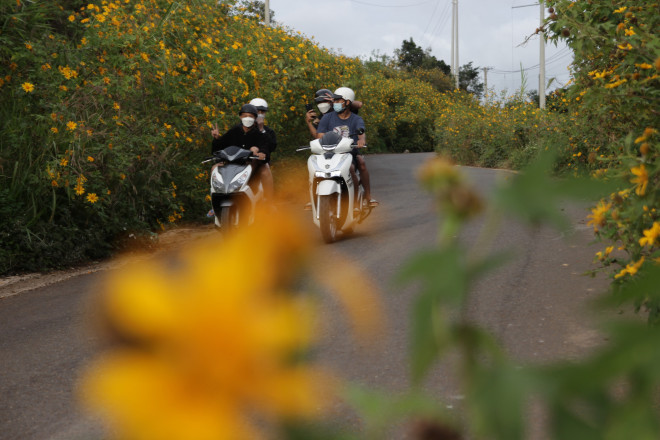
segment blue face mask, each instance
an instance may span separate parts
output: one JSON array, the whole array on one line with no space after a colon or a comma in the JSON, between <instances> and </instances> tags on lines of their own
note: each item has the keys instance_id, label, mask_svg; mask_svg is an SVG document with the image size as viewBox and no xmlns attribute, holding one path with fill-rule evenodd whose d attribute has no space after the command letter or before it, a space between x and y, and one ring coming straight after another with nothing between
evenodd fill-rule
<instances>
[{"instance_id":1,"label":"blue face mask","mask_svg":"<svg viewBox=\"0 0 660 440\"><path fill-rule=\"evenodd\" d=\"M345 109L341 103L333 103L333 108L335 112L340 113Z\"/></svg>"}]
</instances>

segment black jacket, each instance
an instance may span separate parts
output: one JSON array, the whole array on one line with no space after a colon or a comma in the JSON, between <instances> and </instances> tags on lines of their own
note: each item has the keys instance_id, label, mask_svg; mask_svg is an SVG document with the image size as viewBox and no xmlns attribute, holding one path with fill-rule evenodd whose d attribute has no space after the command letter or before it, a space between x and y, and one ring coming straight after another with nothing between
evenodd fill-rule
<instances>
[{"instance_id":1,"label":"black jacket","mask_svg":"<svg viewBox=\"0 0 660 440\"><path fill-rule=\"evenodd\" d=\"M264 125L264 131L261 133L266 137L266 142L265 146L267 149L266 156L266 162L270 164L271 153L276 150L277 146L277 141L275 132L269 127Z\"/></svg>"},{"instance_id":2,"label":"black jacket","mask_svg":"<svg viewBox=\"0 0 660 440\"><path fill-rule=\"evenodd\" d=\"M219 138L212 140L212 153L226 148L230 146L236 146L248 149L254 146L258 147L260 152L264 153L268 156L269 155L268 144L268 139L265 134L260 132L255 124L246 133L243 129L243 125L239 123L231 128Z\"/></svg>"}]
</instances>

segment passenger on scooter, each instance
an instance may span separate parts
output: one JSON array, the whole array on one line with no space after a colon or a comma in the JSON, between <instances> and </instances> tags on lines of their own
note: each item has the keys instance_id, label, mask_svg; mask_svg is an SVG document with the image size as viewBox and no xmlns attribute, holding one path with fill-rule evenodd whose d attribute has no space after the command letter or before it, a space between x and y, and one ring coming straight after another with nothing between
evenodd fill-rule
<instances>
[{"instance_id":1,"label":"passenger on scooter","mask_svg":"<svg viewBox=\"0 0 660 440\"><path fill-rule=\"evenodd\" d=\"M314 100L317 105L318 109L321 114L321 117L329 112L332 112L333 100L333 93L328 89L320 89L316 91ZM314 109L311 109L306 113L305 118L309 131L313 138L317 138L317 129L320 119Z\"/></svg>"},{"instance_id":2,"label":"passenger on scooter","mask_svg":"<svg viewBox=\"0 0 660 440\"><path fill-rule=\"evenodd\" d=\"M362 183L365 191L365 202L372 206L377 206L378 202L371 197L370 186L370 179L366 164L359 149L365 146L365 133L357 134L360 130L364 130L365 126L362 118L351 111L351 104L355 99L355 94L353 90L347 87L340 87L333 93L333 106L334 112L327 113L322 117L317 130L317 138L321 138L325 132L333 131L345 137L352 137L355 144L357 144L357 148L353 148L352 152L354 164L351 168L351 173L356 189L358 185L358 180L354 170L355 166L359 169Z\"/></svg>"},{"instance_id":3,"label":"passenger on scooter","mask_svg":"<svg viewBox=\"0 0 660 440\"><path fill-rule=\"evenodd\" d=\"M277 140L275 132L269 127L265 125L265 117L268 110L268 105L267 101L261 98L254 98L248 103L257 107L258 113L256 120L258 130L266 137L267 149L266 158L265 162L270 165L271 153L275 151L277 147Z\"/></svg>"},{"instance_id":4,"label":"passenger on scooter","mask_svg":"<svg viewBox=\"0 0 660 440\"><path fill-rule=\"evenodd\" d=\"M264 188L265 199L272 200L273 190L273 180L269 165L266 161L270 154L269 146L270 148L269 140L265 134L261 132L255 123L259 114L258 108L251 104L245 104L240 108L239 115L241 122L228 130L225 134L221 135L220 134L217 124L215 124L211 132L213 137L212 146L212 152L218 151L230 146L238 146L249 150L261 160L253 160L254 175L261 181Z\"/></svg>"},{"instance_id":5,"label":"passenger on scooter","mask_svg":"<svg viewBox=\"0 0 660 440\"><path fill-rule=\"evenodd\" d=\"M326 114L334 111L333 108L333 93L328 89L318 89L315 94L315 101L317 104L318 109L322 116L318 117L317 112L313 109L308 110L306 113L305 118L309 131L313 138L317 138L317 128L321 118ZM363 106L362 101L353 101L350 105L351 112L358 114L359 109Z\"/></svg>"}]
</instances>

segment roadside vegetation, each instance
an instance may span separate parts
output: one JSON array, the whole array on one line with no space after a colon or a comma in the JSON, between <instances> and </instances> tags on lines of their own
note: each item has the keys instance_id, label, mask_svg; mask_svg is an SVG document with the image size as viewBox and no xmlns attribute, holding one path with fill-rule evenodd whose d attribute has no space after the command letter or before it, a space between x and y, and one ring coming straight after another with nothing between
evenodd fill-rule
<instances>
[{"instance_id":1,"label":"roadside vegetation","mask_svg":"<svg viewBox=\"0 0 660 440\"><path fill-rule=\"evenodd\" d=\"M258 11L209 1L129 0L111 2L17 1L0 3L0 87L2 130L0 141L0 274L58 267L106 256L134 238L148 243L155 232L181 222L199 220L207 209L207 172L198 162L209 153L210 125L232 126L239 105L258 95L271 104L267 123L280 134L280 158L308 139L302 113L318 87L353 86L365 104L364 114L376 151L439 151L446 156L433 159L419 173L419 180L443 212L435 246L405 263L398 280L419 287L411 319L409 389L397 393L354 386L314 363L313 298L299 291L303 275L334 291L346 310L358 339L367 345L383 325L376 292L357 265L346 262L336 280L315 269L314 255L295 221L280 211L267 219L278 232L271 241L242 230L223 241L192 245L167 260L148 260L127 267L107 280L97 306L110 347L81 380L81 400L107 418L118 438L314 438L319 439L384 438L389 430L410 422L412 438L464 438L523 439L530 433L528 406L533 400L547 417L547 435L557 439L657 439L660 435L658 403L660 326L646 326L638 320L607 325L607 345L576 363L532 367L510 359L492 335L467 319L471 285L505 259L486 248L469 249L456 238L468 221L479 215L514 215L534 226L545 222L562 230L567 224L557 203L564 198L603 198L591 212L590 224L607 246L597 257L604 265L615 265L610 305L642 307L654 325L660 317L660 265L658 80L660 72L660 15L657 3L550 0L550 40L566 39L574 52L573 84L550 98L550 110L540 111L520 96L481 101L470 63L462 68L461 90L454 91L441 62L408 40L394 59L356 60L332 53L293 31L262 26ZM440 358L455 352L464 403L453 413L422 387ZM523 171L495 190L493 200L482 200L447 157L466 164L519 168ZM322 418L336 397L352 404L364 423L356 432L341 432ZM248 257L265 270L259 277L246 278L241 269ZM214 263L221 257L227 271L219 283Z\"/></svg>"}]
</instances>

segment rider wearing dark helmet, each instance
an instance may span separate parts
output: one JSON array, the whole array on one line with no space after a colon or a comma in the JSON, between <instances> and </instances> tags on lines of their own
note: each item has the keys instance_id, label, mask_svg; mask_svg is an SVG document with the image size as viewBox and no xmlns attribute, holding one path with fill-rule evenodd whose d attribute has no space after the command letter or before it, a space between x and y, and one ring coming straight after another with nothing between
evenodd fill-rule
<instances>
[{"instance_id":1,"label":"rider wearing dark helmet","mask_svg":"<svg viewBox=\"0 0 660 440\"><path fill-rule=\"evenodd\" d=\"M248 149L261 160L255 160L253 164L255 175L262 183L264 187L265 198L272 199L273 191L272 176L269 165L264 162L269 155L268 139L258 128L256 121L259 114L257 107L250 104L245 104L240 108L239 113L240 122L231 128L224 134L220 135L217 124L215 124L211 132L213 137L212 146L212 152L224 149L230 146L238 146L245 149Z\"/></svg>"},{"instance_id":2,"label":"rider wearing dark helmet","mask_svg":"<svg viewBox=\"0 0 660 440\"><path fill-rule=\"evenodd\" d=\"M332 112L333 96L332 92L328 89L320 89L316 91L314 100L317 105L318 109L322 116L329 112ZM320 119L314 109L311 109L306 112L305 118L309 131L313 138L317 138L317 129Z\"/></svg>"}]
</instances>

